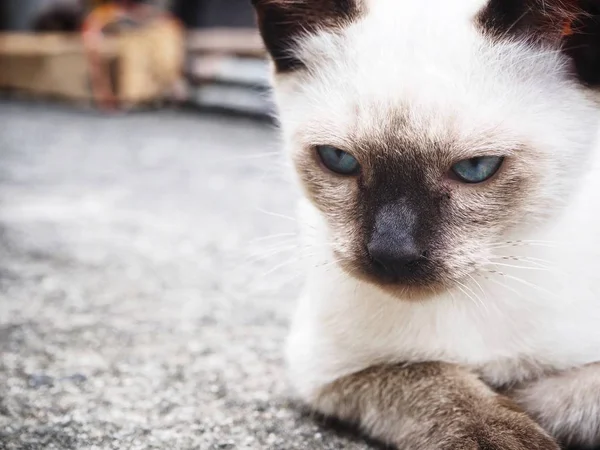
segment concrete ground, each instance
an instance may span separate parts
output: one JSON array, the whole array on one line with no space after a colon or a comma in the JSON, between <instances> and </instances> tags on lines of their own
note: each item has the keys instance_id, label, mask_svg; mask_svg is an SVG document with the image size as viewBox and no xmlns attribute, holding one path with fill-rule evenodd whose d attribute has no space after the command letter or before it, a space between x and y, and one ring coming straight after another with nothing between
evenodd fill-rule
<instances>
[{"instance_id":1,"label":"concrete ground","mask_svg":"<svg viewBox=\"0 0 600 450\"><path fill-rule=\"evenodd\" d=\"M277 154L276 134L269 127L238 119L227 119L182 112L143 113L114 117L39 105L0 103L0 449L367 449L363 441L304 414L289 398L281 354L287 323L302 276L293 267L292 233L295 223L283 217L292 213L295 194L284 180L284 172Z\"/></svg>"}]
</instances>

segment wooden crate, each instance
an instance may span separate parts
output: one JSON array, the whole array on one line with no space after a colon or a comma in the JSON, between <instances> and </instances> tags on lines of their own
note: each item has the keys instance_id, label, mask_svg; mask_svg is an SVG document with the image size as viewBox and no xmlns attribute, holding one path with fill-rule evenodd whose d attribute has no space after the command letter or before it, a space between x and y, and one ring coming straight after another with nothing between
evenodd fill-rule
<instances>
[{"instance_id":1,"label":"wooden crate","mask_svg":"<svg viewBox=\"0 0 600 450\"><path fill-rule=\"evenodd\" d=\"M82 37L78 34L52 34L0 33L0 89L19 90L38 97L57 97L78 101L93 101L90 77L90 68ZM111 75L117 100L122 104L133 105L160 100L181 78L184 63L185 43L184 33L175 22L163 21L103 39L98 48L103 67L110 68Z\"/></svg>"},{"instance_id":2,"label":"wooden crate","mask_svg":"<svg viewBox=\"0 0 600 450\"><path fill-rule=\"evenodd\" d=\"M13 89L25 92L35 96L53 96L69 98L75 100L91 99L88 67L81 38L77 35L67 35L49 34L45 35L19 34L0 34L0 89ZM107 61L116 57L116 45L105 45L102 50Z\"/></svg>"}]
</instances>

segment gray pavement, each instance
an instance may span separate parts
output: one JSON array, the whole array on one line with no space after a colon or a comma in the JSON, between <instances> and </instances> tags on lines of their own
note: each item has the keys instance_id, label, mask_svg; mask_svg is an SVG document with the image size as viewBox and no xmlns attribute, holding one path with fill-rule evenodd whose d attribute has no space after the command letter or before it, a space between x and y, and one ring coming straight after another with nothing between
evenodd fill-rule
<instances>
[{"instance_id":1,"label":"gray pavement","mask_svg":"<svg viewBox=\"0 0 600 450\"><path fill-rule=\"evenodd\" d=\"M0 103L0 449L367 449L359 438L317 421L291 402L280 353L288 320L301 280L289 235L296 223L283 217L293 213L294 191L285 180L285 169L277 154L276 132L266 126L247 121L180 112L141 113L116 117L40 105Z\"/></svg>"}]
</instances>

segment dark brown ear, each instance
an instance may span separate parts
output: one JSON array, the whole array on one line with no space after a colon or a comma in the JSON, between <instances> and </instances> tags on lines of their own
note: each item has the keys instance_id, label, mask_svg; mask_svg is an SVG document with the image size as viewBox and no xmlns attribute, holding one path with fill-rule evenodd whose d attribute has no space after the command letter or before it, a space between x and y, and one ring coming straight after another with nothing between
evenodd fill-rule
<instances>
[{"instance_id":1,"label":"dark brown ear","mask_svg":"<svg viewBox=\"0 0 600 450\"><path fill-rule=\"evenodd\" d=\"M256 10L258 25L266 47L274 61L277 72L289 72L303 67L304 63L293 54L293 47L296 40L303 35L325 28L340 28L352 21L358 14L358 0L251 0Z\"/></svg>"},{"instance_id":2,"label":"dark brown ear","mask_svg":"<svg viewBox=\"0 0 600 450\"><path fill-rule=\"evenodd\" d=\"M572 59L575 72L579 80L588 85L600 87L600 0L490 0L478 17L478 21L487 33L500 39L507 38L515 38L547 43L558 46Z\"/></svg>"},{"instance_id":3,"label":"dark brown ear","mask_svg":"<svg viewBox=\"0 0 600 450\"><path fill-rule=\"evenodd\" d=\"M583 13L579 14L571 25L572 33L566 37L564 45L565 52L573 59L577 73L582 81L591 86L600 87L600 0L580 0Z\"/></svg>"}]
</instances>

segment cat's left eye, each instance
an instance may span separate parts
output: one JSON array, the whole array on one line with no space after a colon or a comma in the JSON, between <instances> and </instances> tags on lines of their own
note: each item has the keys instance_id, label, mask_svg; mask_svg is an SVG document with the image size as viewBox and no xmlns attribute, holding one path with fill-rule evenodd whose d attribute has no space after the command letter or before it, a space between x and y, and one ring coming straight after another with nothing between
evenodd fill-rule
<instances>
[{"instance_id":1,"label":"cat's left eye","mask_svg":"<svg viewBox=\"0 0 600 450\"><path fill-rule=\"evenodd\" d=\"M498 172L504 161L504 157L494 156L484 156L467 159L459 162L452 166L452 171L460 181L467 183L481 183L491 178Z\"/></svg>"},{"instance_id":2,"label":"cat's left eye","mask_svg":"<svg viewBox=\"0 0 600 450\"><path fill-rule=\"evenodd\" d=\"M316 150L324 166L333 172L341 175L350 176L358 174L360 170L360 165L357 159L347 152L334 147L326 145L317 146Z\"/></svg>"}]
</instances>

